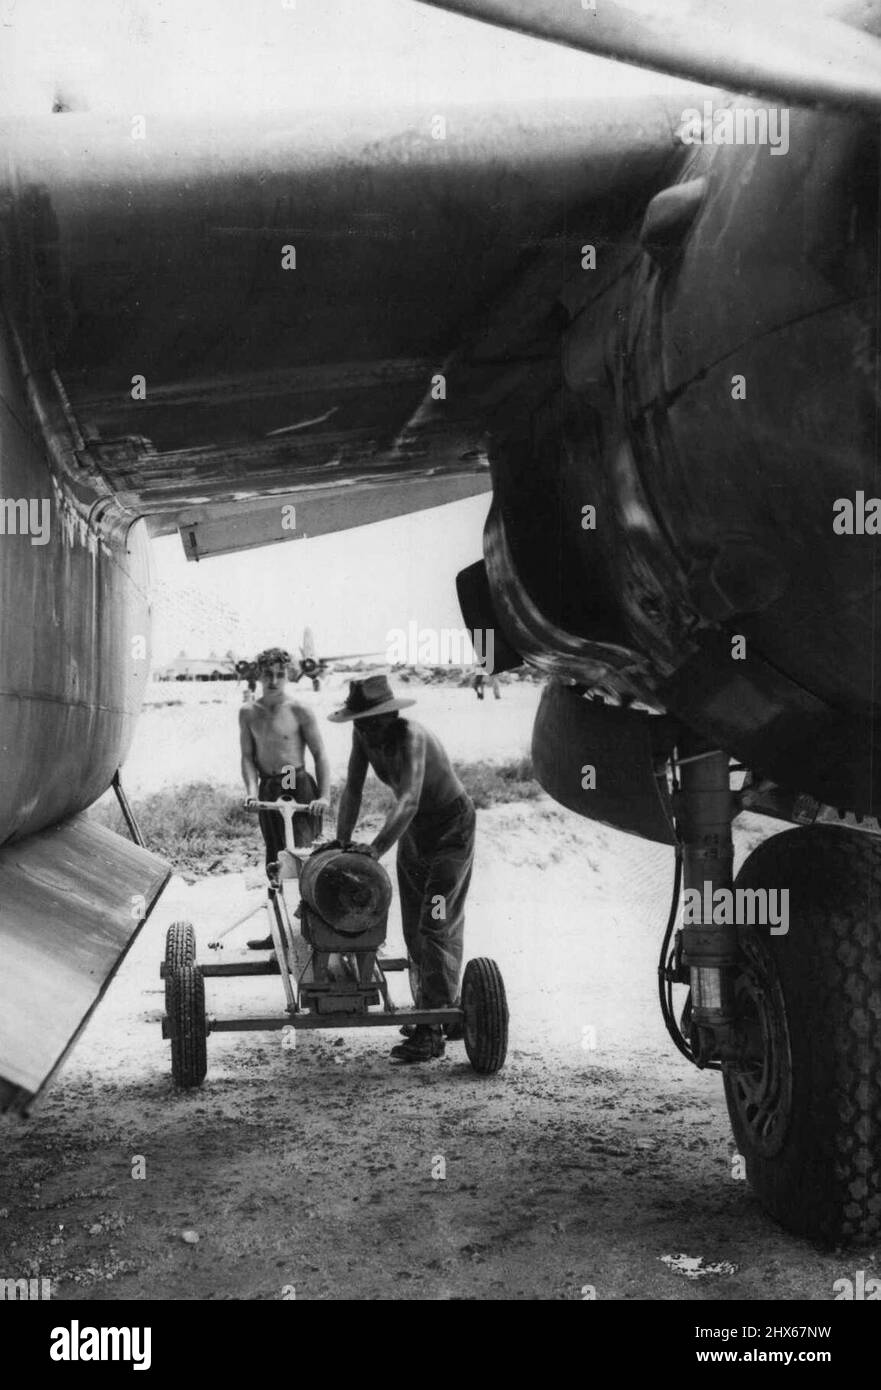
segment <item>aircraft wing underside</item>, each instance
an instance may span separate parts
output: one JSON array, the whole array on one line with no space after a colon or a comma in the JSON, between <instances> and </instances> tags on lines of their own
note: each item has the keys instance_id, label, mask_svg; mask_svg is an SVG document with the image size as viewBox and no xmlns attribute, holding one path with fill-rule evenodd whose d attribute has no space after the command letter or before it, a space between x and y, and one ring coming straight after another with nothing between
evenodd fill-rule
<instances>
[{"instance_id":1,"label":"aircraft wing underside","mask_svg":"<svg viewBox=\"0 0 881 1390\"><path fill-rule=\"evenodd\" d=\"M677 151L674 115L655 99L617 105L581 103L448 111L443 141L433 140L430 113L397 112L316 119L281 135L240 123L226 131L189 129L152 118L143 148L120 126L68 111L11 133L13 177L0 211L5 303L37 410L71 477L89 478L131 516L147 516L154 535L179 529L189 558L331 531L490 490L484 443L487 418L531 367L562 288L583 276L582 247L604 247L650 198Z\"/></svg>"}]
</instances>

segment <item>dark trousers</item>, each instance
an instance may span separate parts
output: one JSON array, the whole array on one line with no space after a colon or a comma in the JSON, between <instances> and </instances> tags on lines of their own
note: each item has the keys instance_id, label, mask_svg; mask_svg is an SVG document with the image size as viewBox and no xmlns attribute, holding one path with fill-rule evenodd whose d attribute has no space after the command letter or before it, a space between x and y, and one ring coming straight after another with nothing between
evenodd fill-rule
<instances>
[{"instance_id":1,"label":"dark trousers","mask_svg":"<svg viewBox=\"0 0 881 1390\"><path fill-rule=\"evenodd\" d=\"M292 797L299 804L307 804L317 798L317 786L312 776L302 767L295 769L294 787L290 785L290 774L260 775L258 790L258 800L275 800ZM284 819L280 813L260 811L257 816L266 847L266 868L278 859L279 851L285 848L285 834ZM294 843L298 848L312 845L315 835L312 818L300 815L293 818L293 829Z\"/></svg>"},{"instance_id":2,"label":"dark trousers","mask_svg":"<svg viewBox=\"0 0 881 1390\"><path fill-rule=\"evenodd\" d=\"M433 1008L457 1004L463 952L464 908L472 871L475 840L476 811L468 795L464 795L437 813L418 815L400 840L397 853L397 872L405 943L419 981L415 1001L416 1007Z\"/></svg>"}]
</instances>

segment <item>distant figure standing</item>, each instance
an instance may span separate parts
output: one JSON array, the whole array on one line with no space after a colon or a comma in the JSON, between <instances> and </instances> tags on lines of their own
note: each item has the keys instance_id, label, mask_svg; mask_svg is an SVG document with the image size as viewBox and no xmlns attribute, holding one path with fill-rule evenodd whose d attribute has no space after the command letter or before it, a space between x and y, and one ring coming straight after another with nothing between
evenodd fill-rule
<instances>
[{"instance_id":1,"label":"distant figure standing","mask_svg":"<svg viewBox=\"0 0 881 1390\"><path fill-rule=\"evenodd\" d=\"M475 674L472 684L479 700L483 700L485 696L485 692L486 676L483 670L479 669ZM493 673L490 677L490 684L494 698L496 700L500 699L500 687L498 679Z\"/></svg>"}]
</instances>

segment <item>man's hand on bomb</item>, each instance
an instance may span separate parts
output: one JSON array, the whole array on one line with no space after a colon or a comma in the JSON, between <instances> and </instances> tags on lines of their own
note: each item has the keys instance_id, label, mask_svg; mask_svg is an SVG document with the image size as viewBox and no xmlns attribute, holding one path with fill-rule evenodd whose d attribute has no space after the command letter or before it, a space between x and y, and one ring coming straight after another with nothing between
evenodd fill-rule
<instances>
[{"instance_id":1,"label":"man's hand on bomb","mask_svg":"<svg viewBox=\"0 0 881 1390\"><path fill-rule=\"evenodd\" d=\"M347 851L352 853L364 855L378 860L379 856L374 846L370 844L362 843L357 844L353 843L346 847Z\"/></svg>"}]
</instances>

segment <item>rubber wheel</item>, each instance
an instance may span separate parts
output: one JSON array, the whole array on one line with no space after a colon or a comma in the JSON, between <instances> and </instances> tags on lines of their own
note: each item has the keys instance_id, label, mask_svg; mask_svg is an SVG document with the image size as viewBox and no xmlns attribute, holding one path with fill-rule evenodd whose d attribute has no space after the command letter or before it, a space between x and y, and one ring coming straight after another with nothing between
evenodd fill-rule
<instances>
[{"instance_id":1,"label":"rubber wheel","mask_svg":"<svg viewBox=\"0 0 881 1390\"><path fill-rule=\"evenodd\" d=\"M487 1075L495 1073L502 1067L507 1054L509 1016L503 979L496 963L488 958L478 958L468 962L464 971L461 996L464 1017L463 1024L465 1050L472 1067L480 1074Z\"/></svg>"},{"instance_id":2,"label":"rubber wheel","mask_svg":"<svg viewBox=\"0 0 881 1390\"><path fill-rule=\"evenodd\" d=\"M881 842L867 834L823 825L789 831L766 841L749 857L737 877L735 887L789 889L789 929L786 935L771 935L769 928L740 928L743 963L736 987L746 1033L752 1040L752 1061L724 1069L725 1093L738 1150L746 1162L747 1177L765 1209L788 1230L824 1244L876 1240L881 1228Z\"/></svg>"},{"instance_id":3,"label":"rubber wheel","mask_svg":"<svg viewBox=\"0 0 881 1390\"><path fill-rule=\"evenodd\" d=\"M170 1015L171 1007L171 972L187 965L193 965L196 960L196 942L194 929L191 923L186 921L179 921L171 924L166 934L165 963L166 970L165 981L165 1003L166 1013Z\"/></svg>"},{"instance_id":4,"label":"rubber wheel","mask_svg":"<svg viewBox=\"0 0 881 1390\"><path fill-rule=\"evenodd\" d=\"M168 1012L171 1040L172 1077L176 1085L185 1088L198 1087L204 1079L207 1071L207 1025L205 1007L204 978L196 965L185 965L174 972L171 978L171 1004Z\"/></svg>"}]
</instances>

